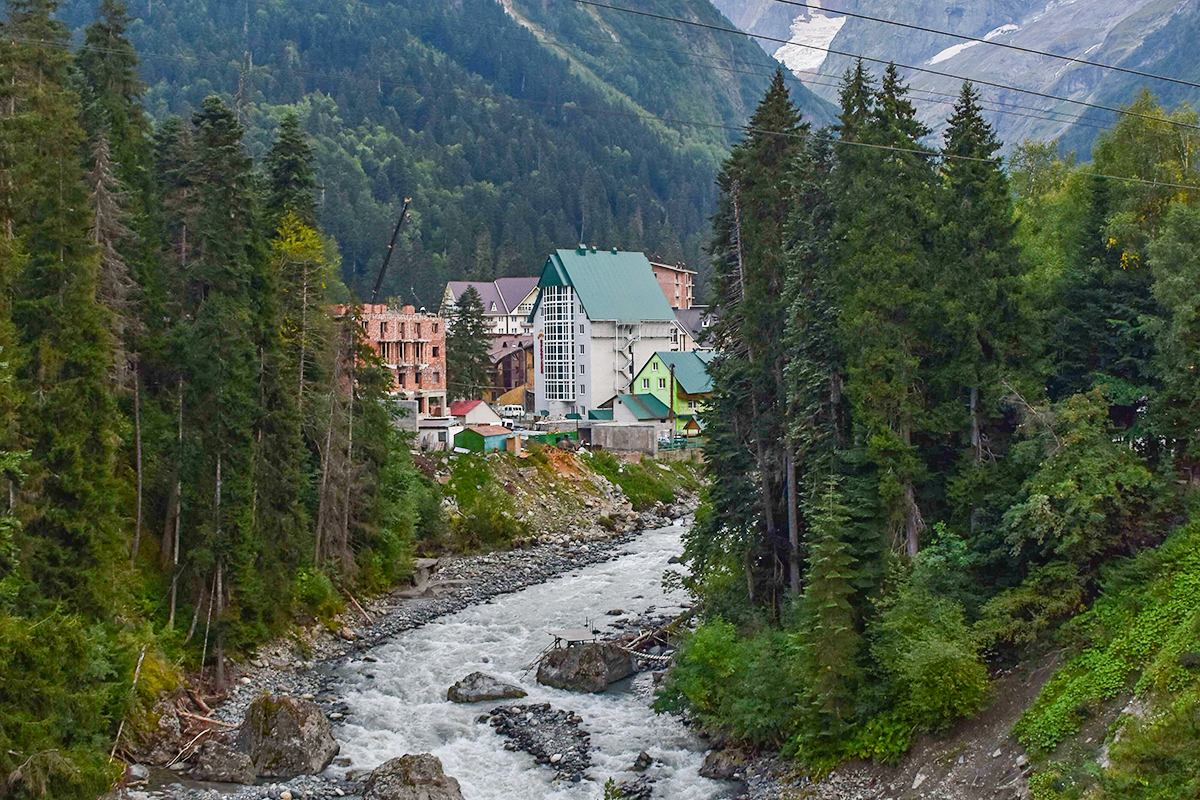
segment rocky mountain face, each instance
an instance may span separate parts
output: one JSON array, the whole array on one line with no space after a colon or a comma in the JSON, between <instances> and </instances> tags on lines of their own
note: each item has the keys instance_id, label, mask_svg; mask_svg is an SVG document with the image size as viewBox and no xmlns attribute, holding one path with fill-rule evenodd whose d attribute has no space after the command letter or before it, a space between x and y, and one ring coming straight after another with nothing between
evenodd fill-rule
<instances>
[{"instance_id":1,"label":"rocky mountain face","mask_svg":"<svg viewBox=\"0 0 1200 800\"><path fill-rule=\"evenodd\" d=\"M1170 104L1198 100L1200 90L1130 76L1049 57L1033 55L841 15L837 11L853 12L1095 61L1185 78L1200 71L1193 33L1200 32L1200 0L985 0L978 2L815 0L809 5L824 5L821 11L770 0L715 0L715 4L735 25L751 33L790 40L791 44L758 40L771 55L789 66L813 91L831 101L836 100L838 78L853 61L851 56L828 54L817 48L828 48L975 79L1011 85L1071 99L1107 105L1127 104L1144 84ZM1098 127L1111 123L1113 115L1073 104L990 87L980 87L985 102L995 112L992 118L1004 140L1011 144L1027 138L1056 139L1085 156ZM960 80L903 69L925 121L937 130L959 88Z\"/></svg>"}]
</instances>

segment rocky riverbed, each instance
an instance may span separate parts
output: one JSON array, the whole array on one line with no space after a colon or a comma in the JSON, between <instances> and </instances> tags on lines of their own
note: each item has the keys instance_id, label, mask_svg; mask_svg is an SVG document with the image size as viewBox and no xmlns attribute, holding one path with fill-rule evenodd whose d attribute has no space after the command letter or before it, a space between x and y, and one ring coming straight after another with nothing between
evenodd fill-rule
<instances>
[{"instance_id":1,"label":"rocky riverbed","mask_svg":"<svg viewBox=\"0 0 1200 800\"><path fill-rule=\"evenodd\" d=\"M518 550L441 559L429 580L437 589L417 598L402 598L401 592L364 603L363 612L348 610L359 618L344 616L335 633L315 626L294 639L274 642L246 662L230 665L234 682L223 703L216 707L211 718L231 725L239 723L251 701L267 692L316 701L336 727L344 720L350 710L331 685L334 674L351 664L369 680L374 649L399 634L472 606L489 604L497 598L594 565L621 558L642 530L667 526L687 513L690 504L686 501L624 518L621 531L585 530L575 540L559 535ZM153 769L150 780L123 791L128 799L167 798L171 800L199 800L219 795L233 800L305 798L361 797L365 775L352 769L240 787L186 780L191 768L187 758L208 739L218 739L223 731L215 730L198 740L170 770Z\"/></svg>"}]
</instances>

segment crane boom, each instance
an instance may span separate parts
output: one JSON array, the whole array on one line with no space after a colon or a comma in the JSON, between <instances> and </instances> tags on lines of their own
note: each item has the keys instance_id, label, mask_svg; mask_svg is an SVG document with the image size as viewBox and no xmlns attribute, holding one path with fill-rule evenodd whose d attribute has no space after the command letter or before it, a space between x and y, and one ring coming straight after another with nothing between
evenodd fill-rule
<instances>
[{"instance_id":1,"label":"crane boom","mask_svg":"<svg viewBox=\"0 0 1200 800\"><path fill-rule=\"evenodd\" d=\"M379 273L373 289L370 302L374 305L378 293L380 289L387 269L398 237L405 221L411 216L407 211L411 203L411 198L405 198L398 221L394 230L389 244Z\"/></svg>"}]
</instances>

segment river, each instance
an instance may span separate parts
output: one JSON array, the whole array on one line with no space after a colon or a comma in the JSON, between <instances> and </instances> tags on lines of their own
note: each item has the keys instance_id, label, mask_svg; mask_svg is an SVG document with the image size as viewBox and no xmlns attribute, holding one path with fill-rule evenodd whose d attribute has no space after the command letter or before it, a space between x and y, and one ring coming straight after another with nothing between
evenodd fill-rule
<instances>
[{"instance_id":1,"label":"river","mask_svg":"<svg viewBox=\"0 0 1200 800\"><path fill-rule=\"evenodd\" d=\"M332 690L350 709L336 735L355 770L372 768L390 758L407 753L431 752L440 758L447 774L458 779L467 800L521 800L601 798L607 778L630 779L635 774L626 772L643 749L658 761L646 774L657 779L654 796L666 800L706 800L730 795L730 785L699 777L704 749L675 717L654 714L650 707L652 676L642 673L600 695L577 694L541 686L525 669L549 643L548 628L578 628L589 622L602 630L616 618L604 614L612 608L639 615L652 606L658 611L677 611L685 597L682 591L664 595L660 580L671 556L680 554L683 528L678 525L647 532L626 546L627 554L458 612L401 635L369 652L376 662L351 661L339 669ZM477 669L521 686L530 694L519 703L543 703L573 711L583 718L582 727L591 733L592 766L580 784L553 783L553 769L537 765L529 754L503 750L506 739L475 719L497 703L462 705L446 701L447 687Z\"/></svg>"}]
</instances>

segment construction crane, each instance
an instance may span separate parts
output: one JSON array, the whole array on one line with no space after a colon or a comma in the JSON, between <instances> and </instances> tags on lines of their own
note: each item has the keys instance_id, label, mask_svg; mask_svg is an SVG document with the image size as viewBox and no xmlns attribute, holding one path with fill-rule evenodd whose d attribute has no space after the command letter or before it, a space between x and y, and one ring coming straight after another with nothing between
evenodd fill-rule
<instances>
[{"instance_id":1,"label":"construction crane","mask_svg":"<svg viewBox=\"0 0 1200 800\"><path fill-rule=\"evenodd\" d=\"M374 305L378 293L380 289L400 232L406 220L410 218L411 214L408 210L413 199L405 197L398 221L394 230L389 244L379 273L373 289L370 302Z\"/></svg>"}]
</instances>

